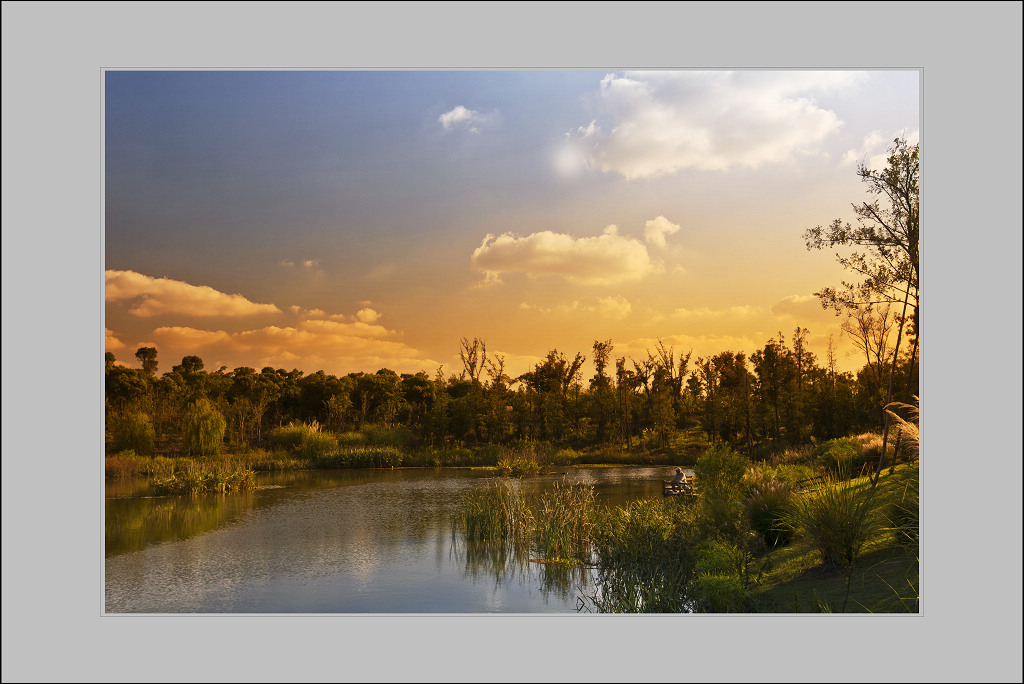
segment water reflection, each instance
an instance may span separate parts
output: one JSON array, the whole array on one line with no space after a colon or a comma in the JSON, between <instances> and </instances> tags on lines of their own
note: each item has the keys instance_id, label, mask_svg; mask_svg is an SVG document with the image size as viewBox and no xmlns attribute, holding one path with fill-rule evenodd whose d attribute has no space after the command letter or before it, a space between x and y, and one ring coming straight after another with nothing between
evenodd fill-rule
<instances>
[{"instance_id":1,"label":"water reflection","mask_svg":"<svg viewBox=\"0 0 1024 684\"><path fill-rule=\"evenodd\" d=\"M490 471L398 469L391 471L316 471L260 474L258 491L178 497L147 497L145 485L137 482L140 496L125 496L134 491L122 482L111 482L106 503L105 606L109 613L370 613L577 612L581 591L592 591L593 569L536 563L520 550L467 543L452 536L452 515L465 493L495 480ZM528 491L541 491L566 477L593 482L598 496L607 502L623 501L639 491L659 493L665 468L582 469L523 480L516 485Z\"/></svg>"}]
</instances>

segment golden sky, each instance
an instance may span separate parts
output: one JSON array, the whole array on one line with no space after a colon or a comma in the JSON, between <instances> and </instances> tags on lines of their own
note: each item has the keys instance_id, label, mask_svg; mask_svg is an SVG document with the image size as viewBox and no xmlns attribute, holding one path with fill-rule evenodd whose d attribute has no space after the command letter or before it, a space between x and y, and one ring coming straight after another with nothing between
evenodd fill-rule
<instances>
[{"instance_id":1,"label":"golden sky","mask_svg":"<svg viewBox=\"0 0 1024 684\"><path fill-rule=\"evenodd\" d=\"M105 347L128 366L139 346L155 346L163 373L187 354L200 355L208 369L265 366L342 374L355 371L458 372L460 339L482 339L490 356L502 355L510 376L527 371L550 350L590 356L594 341L613 340L613 357L644 358L659 342L695 359L725 351L753 353L781 331L788 343L799 325L823 366L831 336L839 369L855 370L863 365L839 330L841 319L822 308L812 293L847 278L830 252L808 252L802 232L837 218L852 220L851 204L868 198L856 174L857 162L881 168L886 145L899 135L916 141L919 128L919 73L914 70L838 71L693 71L535 70L531 71L189 71L107 71L105 75Z\"/></svg>"}]
</instances>

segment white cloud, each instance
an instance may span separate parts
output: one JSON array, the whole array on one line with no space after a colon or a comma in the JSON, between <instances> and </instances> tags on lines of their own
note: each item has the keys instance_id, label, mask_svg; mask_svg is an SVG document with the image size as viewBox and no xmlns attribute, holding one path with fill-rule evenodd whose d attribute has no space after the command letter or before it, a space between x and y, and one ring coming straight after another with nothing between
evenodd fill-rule
<instances>
[{"instance_id":1,"label":"white cloud","mask_svg":"<svg viewBox=\"0 0 1024 684\"><path fill-rule=\"evenodd\" d=\"M644 230L644 237L647 242L662 247L666 247L666 236L674 234L680 230L680 226L669 221L663 216L659 216L646 222Z\"/></svg>"},{"instance_id":2,"label":"white cloud","mask_svg":"<svg viewBox=\"0 0 1024 684\"><path fill-rule=\"evenodd\" d=\"M107 270L105 274L105 298L107 302L132 299L138 300L128 311L135 316L146 317L170 313L177 313L198 316L242 316L282 312L275 305L254 303L238 294L226 294L206 286L197 286L167 278L154 278L131 271Z\"/></svg>"},{"instance_id":3,"label":"white cloud","mask_svg":"<svg viewBox=\"0 0 1024 684\"><path fill-rule=\"evenodd\" d=\"M475 134L479 134L482 128L492 125L498 121L498 113L485 114L468 108L462 105L458 105L452 109L440 115L438 119L444 130L462 129Z\"/></svg>"},{"instance_id":4,"label":"white cloud","mask_svg":"<svg viewBox=\"0 0 1024 684\"><path fill-rule=\"evenodd\" d=\"M521 237L508 233L498 236L488 234L471 256L471 266L486 275L486 281L495 282L505 273L524 273L529 276L559 276L568 280L585 284L607 284L640 279L657 268L650 258L645 245L638 240L621 236L615 231L607 231L598 237L576 238L567 234L544 231Z\"/></svg>"},{"instance_id":5,"label":"white cloud","mask_svg":"<svg viewBox=\"0 0 1024 684\"><path fill-rule=\"evenodd\" d=\"M608 74L601 82L599 97L609 123L596 120L569 133L566 140L575 152L561 152L561 159L585 158L588 167L634 179L670 174L683 169L724 170L785 161L800 153L813 152L818 143L842 126L837 114L816 104L815 95L856 83L863 75L854 72L752 71L663 71Z\"/></svg>"},{"instance_id":6,"label":"white cloud","mask_svg":"<svg viewBox=\"0 0 1024 684\"><path fill-rule=\"evenodd\" d=\"M884 135L879 131L873 131L865 135L860 146L849 150L843 155L841 162L846 165L854 165L862 161L869 169L878 170L884 169L888 162L888 149L895 139L905 137L910 145L917 144L919 140L919 130L915 129L910 132L902 131L894 132L888 135Z\"/></svg>"}]
</instances>

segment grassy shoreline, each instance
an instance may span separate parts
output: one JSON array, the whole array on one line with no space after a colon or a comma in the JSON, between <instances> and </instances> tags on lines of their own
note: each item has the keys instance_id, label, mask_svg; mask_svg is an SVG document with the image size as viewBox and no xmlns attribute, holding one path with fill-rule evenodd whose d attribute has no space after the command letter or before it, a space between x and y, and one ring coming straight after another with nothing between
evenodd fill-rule
<instances>
[{"instance_id":1,"label":"grassy shoreline","mask_svg":"<svg viewBox=\"0 0 1024 684\"><path fill-rule=\"evenodd\" d=\"M592 599L599 612L755 612L784 613L919 612L917 460L887 466L873 492L863 467L877 462L877 436L863 435L781 453L755 463L721 446L708 449L693 467L704 486L691 503L657 497L612 510L579 505L587 493L570 489L554 492L537 510L527 511L525 504L495 496L493 505L478 500L455 527L470 533L467 548L482 557L517 558L554 565L584 562L587 543L606 561L602 571L619 593ZM269 451L258 449L198 458L136 455L127 451L106 457L105 470L108 478L149 477L160 490L173 494L242 491L253 487L255 472L355 468L483 468L508 477L530 477L554 468L689 465L670 450L605 448L582 451L535 444L438 449L362 444L339 445L323 453L302 449L301 441ZM871 521L855 519L858 537L848 538L851 510L847 503L871 499ZM515 539L506 531L499 535L501 548L487 550L489 533L480 533L482 521L496 530L516 529L530 538ZM808 518L823 512L830 527ZM519 522L509 528L502 516L512 516Z\"/></svg>"}]
</instances>

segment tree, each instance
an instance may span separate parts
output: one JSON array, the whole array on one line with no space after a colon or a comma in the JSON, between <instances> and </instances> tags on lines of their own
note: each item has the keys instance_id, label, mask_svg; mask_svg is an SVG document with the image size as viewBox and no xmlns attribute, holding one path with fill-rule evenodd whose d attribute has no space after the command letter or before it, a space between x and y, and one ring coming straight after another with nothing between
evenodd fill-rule
<instances>
[{"instance_id":1,"label":"tree","mask_svg":"<svg viewBox=\"0 0 1024 684\"><path fill-rule=\"evenodd\" d=\"M203 457L215 455L220 451L226 427L226 421L222 415L207 398L199 398L188 406L185 412L183 423L183 429L184 451L186 456L195 457Z\"/></svg>"},{"instance_id":2,"label":"tree","mask_svg":"<svg viewBox=\"0 0 1024 684\"><path fill-rule=\"evenodd\" d=\"M596 425L596 439L600 444L607 440L608 427L614 411L614 395L611 379L606 371L608 366L612 349L612 340L603 341L595 341L593 346L595 374L590 381L591 395L593 399L591 413Z\"/></svg>"},{"instance_id":3,"label":"tree","mask_svg":"<svg viewBox=\"0 0 1024 684\"><path fill-rule=\"evenodd\" d=\"M150 378L154 377L158 368L157 355L157 349L153 347L141 347L134 353L139 362L144 373Z\"/></svg>"},{"instance_id":4,"label":"tree","mask_svg":"<svg viewBox=\"0 0 1024 684\"><path fill-rule=\"evenodd\" d=\"M826 231L819 226L804 233L808 250L836 246L864 248L866 252L856 251L846 258L836 254L838 262L864 279L858 283L843 282L840 289L827 287L816 294L824 305L840 312L863 306L889 303L902 306L884 407L892 401L893 387L902 334L909 321L913 320L914 349L911 355L912 366L918 343L919 262L919 144L909 145L905 139L896 138L890 148L886 168L880 171L872 170L862 163L858 165L858 174L868 187L868 193L886 200L885 206L877 200L852 205L857 218L856 228L836 218ZM891 416L880 407L884 419L882 452L872 480L872 487L876 486L885 458Z\"/></svg>"}]
</instances>

